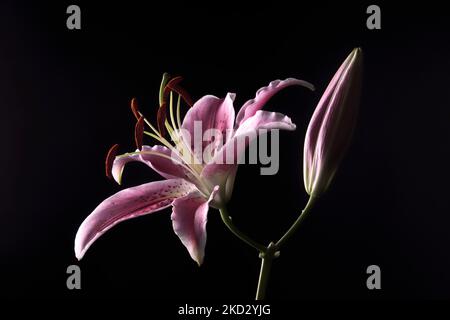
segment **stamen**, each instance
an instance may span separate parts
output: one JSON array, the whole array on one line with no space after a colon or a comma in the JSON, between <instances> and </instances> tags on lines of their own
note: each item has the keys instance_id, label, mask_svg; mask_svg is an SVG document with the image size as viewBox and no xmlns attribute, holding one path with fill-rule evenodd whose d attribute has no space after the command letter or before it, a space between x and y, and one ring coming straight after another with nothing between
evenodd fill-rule
<instances>
[{"instance_id":1,"label":"stamen","mask_svg":"<svg viewBox=\"0 0 450 320\"><path fill-rule=\"evenodd\" d=\"M175 85L176 87L183 79L184 78L180 76L176 76L178 77L175 77L169 81L168 82L165 87L164 90L164 101L166 101L170 90L174 90L172 89Z\"/></svg>"},{"instance_id":2,"label":"stamen","mask_svg":"<svg viewBox=\"0 0 450 320\"><path fill-rule=\"evenodd\" d=\"M141 150L142 148L143 141L144 125L144 118L142 115L137 122L135 126L135 141L137 149Z\"/></svg>"},{"instance_id":3,"label":"stamen","mask_svg":"<svg viewBox=\"0 0 450 320\"><path fill-rule=\"evenodd\" d=\"M166 103L168 96L172 89L171 88L176 85L184 79L180 76L177 76L169 81L165 87L163 93L163 103Z\"/></svg>"},{"instance_id":4,"label":"stamen","mask_svg":"<svg viewBox=\"0 0 450 320\"><path fill-rule=\"evenodd\" d=\"M160 91L160 106L158 110L157 117L158 130L161 136L165 136L166 131L165 128L165 123L167 116L167 111L166 113L167 105L167 98L170 92L170 86L175 85L184 79L180 76L178 76L174 78L167 82L167 83L164 87L162 87L163 83L168 80L168 76L165 77L166 73L163 76L163 82L162 80ZM164 88L162 91L161 90L162 88Z\"/></svg>"},{"instance_id":5,"label":"stamen","mask_svg":"<svg viewBox=\"0 0 450 320\"><path fill-rule=\"evenodd\" d=\"M131 108L133 113L138 121L139 121L140 118L144 116L142 114L138 109L138 107L136 98L133 98L131 101ZM156 129L148 120L144 118L143 120L157 136L160 133Z\"/></svg>"},{"instance_id":6,"label":"stamen","mask_svg":"<svg viewBox=\"0 0 450 320\"><path fill-rule=\"evenodd\" d=\"M187 104L191 107L194 105L190 96L185 89L180 86L179 83L184 79L180 76L179 76L170 80L167 84L164 90L164 100L166 100L168 95L169 91L173 91L180 95Z\"/></svg>"},{"instance_id":7,"label":"stamen","mask_svg":"<svg viewBox=\"0 0 450 320\"><path fill-rule=\"evenodd\" d=\"M177 122L178 128L182 129L181 128L181 122L180 109L181 101L181 97L182 96L178 95L177 104Z\"/></svg>"},{"instance_id":8,"label":"stamen","mask_svg":"<svg viewBox=\"0 0 450 320\"><path fill-rule=\"evenodd\" d=\"M109 150L106 157L105 162L105 173L107 177L112 179L113 178L112 173L112 168L119 146L118 144L114 144Z\"/></svg>"},{"instance_id":9,"label":"stamen","mask_svg":"<svg viewBox=\"0 0 450 320\"><path fill-rule=\"evenodd\" d=\"M170 113L170 117L172 126L174 130L177 130L177 127L174 119L173 104L173 93L171 90L170 95L170 109L169 107Z\"/></svg>"},{"instance_id":10,"label":"stamen","mask_svg":"<svg viewBox=\"0 0 450 320\"><path fill-rule=\"evenodd\" d=\"M138 121L141 116L139 110L138 111L138 106L136 98L132 98L130 105L132 112Z\"/></svg>"},{"instance_id":11,"label":"stamen","mask_svg":"<svg viewBox=\"0 0 450 320\"><path fill-rule=\"evenodd\" d=\"M144 116L142 114L138 109L137 98L132 98L130 106L133 113L137 120L139 121L140 118ZM144 121L151 129L153 131L157 134L160 134L148 120L144 118Z\"/></svg>"},{"instance_id":12,"label":"stamen","mask_svg":"<svg viewBox=\"0 0 450 320\"><path fill-rule=\"evenodd\" d=\"M156 131L156 129L148 120L144 118L145 123L146 123L155 134L159 136L159 133L157 129Z\"/></svg>"},{"instance_id":13,"label":"stamen","mask_svg":"<svg viewBox=\"0 0 450 320\"><path fill-rule=\"evenodd\" d=\"M157 113L157 118L158 136L164 137L166 133L165 122L167 118L167 99L170 93L170 119L172 123L173 128L176 130L177 127L174 119L173 112L173 102L172 91L176 92L188 105L192 107L192 100L184 89L178 85L183 79L180 75L168 81L169 77L167 73L165 73L162 80L160 90L160 106ZM178 114L178 118L180 117L179 114L179 110L177 110ZM182 123L179 118L178 123Z\"/></svg>"},{"instance_id":14,"label":"stamen","mask_svg":"<svg viewBox=\"0 0 450 320\"><path fill-rule=\"evenodd\" d=\"M164 73L162 79L160 86L159 97L159 105L161 106L164 102L165 101L164 96L164 90L169 80L170 76L168 73Z\"/></svg>"},{"instance_id":15,"label":"stamen","mask_svg":"<svg viewBox=\"0 0 450 320\"><path fill-rule=\"evenodd\" d=\"M179 140L178 136L176 132L177 131L173 129L167 120L165 122L165 126L168 133L171 139L174 143L175 145L175 149L179 151L178 144Z\"/></svg>"},{"instance_id":16,"label":"stamen","mask_svg":"<svg viewBox=\"0 0 450 320\"><path fill-rule=\"evenodd\" d=\"M175 85L170 87L168 86L170 85L166 86L181 96L186 103L187 104L191 107L193 106L193 100L185 89L178 85Z\"/></svg>"},{"instance_id":17,"label":"stamen","mask_svg":"<svg viewBox=\"0 0 450 320\"><path fill-rule=\"evenodd\" d=\"M171 150L175 150L173 146L164 138L161 137L156 134L150 133L152 132L144 131L144 135L145 134L151 137L160 142L169 149Z\"/></svg>"},{"instance_id":18,"label":"stamen","mask_svg":"<svg viewBox=\"0 0 450 320\"><path fill-rule=\"evenodd\" d=\"M157 117L157 122L159 134L163 137L165 136L165 125L164 125L166 118L166 104L164 101L163 104L158 108Z\"/></svg>"}]
</instances>

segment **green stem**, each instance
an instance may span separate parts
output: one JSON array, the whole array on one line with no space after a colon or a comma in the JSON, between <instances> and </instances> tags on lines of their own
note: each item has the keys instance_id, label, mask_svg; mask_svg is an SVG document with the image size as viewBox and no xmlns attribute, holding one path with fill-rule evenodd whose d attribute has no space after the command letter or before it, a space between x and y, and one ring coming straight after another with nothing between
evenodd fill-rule
<instances>
[{"instance_id":1,"label":"green stem","mask_svg":"<svg viewBox=\"0 0 450 320\"><path fill-rule=\"evenodd\" d=\"M226 207L225 206L219 209L222 220L229 230L240 239L246 243L250 246L256 249L261 253L265 253L266 251L266 247L260 244L252 239L242 232L233 224L229 215Z\"/></svg>"},{"instance_id":2,"label":"green stem","mask_svg":"<svg viewBox=\"0 0 450 320\"><path fill-rule=\"evenodd\" d=\"M270 243L265 253L260 253L261 263L260 273L259 277L257 290L256 295L256 300L262 300L265 298L266 290L268 283L272 262L275 257L277 257L277 253L276 248L274 243Z\"/></svg>"},{"instance_id":3,"label":"green stem","mask_svg":"<svg viewBox=\"0 0 450 320\"><path fill-rule=\"evenodd\" d=\"M280 239L274 246L278 249L293 235L300 225L305 218L311 210L315 202L316 198L312 196L311 195L305 207L302 211L302 212L298 217L297 219L292 225L289 229Z\"/></svg>"},{"instance_id":4,"label":"green stem","mask_svg":"<svg viewBox=\"0 0 450 320\"><path fill-rule=\"evenodd\" d=\"M263 300L265 296L270 274L273 259L279 256L279 249L296 231L309 212L310 212L315 202L316 198L311 196L302 212L286 233L281 237L279 241L275 243L271 242L267 248L252 239L242 232L233 224L231 219L225 206L219 209L222 220L229 230L241 240L250 246L258 250L260 258L262 259L256 295L256 300Z\"/></svg>"}]
</instances>

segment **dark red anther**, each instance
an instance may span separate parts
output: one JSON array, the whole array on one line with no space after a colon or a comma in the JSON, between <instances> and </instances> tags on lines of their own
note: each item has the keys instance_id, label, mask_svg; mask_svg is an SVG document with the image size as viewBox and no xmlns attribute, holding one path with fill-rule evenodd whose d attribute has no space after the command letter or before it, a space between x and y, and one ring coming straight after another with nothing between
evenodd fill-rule
<instances>
[{"instance_id":1,"label":"dark red anther","mask_svg":"<svg viewBox=\"0 0 450 320\"><path fill-rule=\"evenodd\" d=\"M143 141L144 127L144 118L142 115L138 120L135 126L135 141L137 149L141 150L142 148Z\"/></svg>"},{"instance_id":2,"label":"dark red anther","mask_svg":"<svg viewBox=\"0 0 450 320\"><path fill-rule=\"evenodd\" d=\"M109 150L106 157L105 164L105 172L107 177L112 179L113 178L112 173L112 169L115 158L119 148L119 146L118 144L114 144Z\"/></svg>"},{"instance_id":3,"label":"dark red anther","mask_svg":"<svg viewBox=\"0 0 450 320\"><path fill-rule=\"evenodd\" d=\"M167 101L167 97L171 90L172 91L173 91L180 95L187 104L191 107L193 106L193 101L187 91L182 87L178 84L184 79L180 76L177 76L169 81L166 86L164 90L164 100Z\"/></svg>"},{"instance_id":4,"label":"dark red anther","mask_svg":"<svg viewBox=\"0 0 450 320\"><path fill-rule=\"evenodd\" d=\"M165 91L164 91L167 95L168 91L166 91L166 88L169 87L175 86L179 84L183 79L183 77L181 76L177 76L168 81L168 83L166 85Z\"/></svg>"},{"instance_id":5,"label":"dark red anther","mask_svg":"<svg viewBox=\"0 0 450 320\"><path fill-rule=\"evenodd\" d=\"M138 106L136 98L132 98L130 105L132 111L137 120L141 117L138 109Z\"/></svg>"},{"instance_id":6,"label":"dark red anther","mask_svg":"<svg viewBox=\"0 0 450 320\"><path fill-rule=\"evenodd\" d=\"M162 102L164 103L158 108L157 117L157 124L160 135L164 137L166 132L165 123L167 115L166 110L167 105L166 102Z\"/></svg>"},{"instance_id":7,"label":"dark red anther","mask_svg":"<svg viewBox=\"0 0 450 320\"><path fill-rule=\"evenodd\" d=\"M178 85L183 79L181 76L177 76L168 81L168 82L164 88L163 98L164 102L167 102L168 96L173 87Z\"/></svg>"},{"instance_id":8,"label":"dark red anther","mask_svg":"<svg viewBox=\"0 0 450 320\"><path fill-rule=\"evenodd\" d=\"M193 106L193 101L192 99L185 89L178 85L176 85L170 89L174 91L181 96L186 103L187 104L191 107Z\"/></svg>"}]
</instances>

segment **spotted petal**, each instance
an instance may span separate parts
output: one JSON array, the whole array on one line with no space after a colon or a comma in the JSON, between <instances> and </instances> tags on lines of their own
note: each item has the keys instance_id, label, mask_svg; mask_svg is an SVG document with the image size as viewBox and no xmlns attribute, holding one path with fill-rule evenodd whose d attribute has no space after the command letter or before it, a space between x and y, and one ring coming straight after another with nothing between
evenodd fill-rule
<instances>
[{"instance_id":1,"label":"spotted petal","mask_svg":"<svg viewBox=\"0 0 450 320\"><path fill-rule=\"evenodd\" d=\"M215 195L218 189L216 185L208 200L198 192L194 192L189 194L184 197L176 199L173 203L173 212L171 217L174 231L187 249L192 259L197 262L198 265L201 265L203 261L206 242L206 231L207 215L209 207L209 203Z\"/></svg>"},{"instance_id":2,"label":"spotted petal","mask_svg":"<svg viewBox=\"0 0 450 320\"><path fill-rule=\"evenodd\" d=\"M201 174L202 178L207 179L211 184L215 185L226 186L226 188L220 191L222 200L229 201L233 187L234 179L239 161L244 154L247 146L261 133L260 129L267 129L295 130L296 126L292 122L290 118L280 113L264 111L259 110L251 117L246 120L236 131L232 139L219 151L212 161L205 166Z\"/></svg>"},{"instance_id":3,"label":"spotted petal","mask_svg":"<svg viewBox=\"0 0 450 320\"><path fill-rule=\"evenodd\" d=\"M181 179L171 179L168 180L152 182L123 190L104 200L83 222L79 228L75 240L75 251L76 257L80 260L84 255L87 250L94 242L98 238L114 226L123 221L140 216L158 211L171 205L174 200L187 194L192 191L194 187L189 183Z\"/></svg>"},{"instance_id":4,"label":"spotted petal","mask_svg":"<svg viewBox=\"0 0 450 320\"><path fill-rule=\"evenodd\" d=\"M136 150L136 152L140 152L140 154L128 154L117 156L114 161L112 168L112 175L117 183L121 184L122 174L126 164L133 161L138 161L144 163L160 174L162 176L167 179L178 178L183 178L189 181L190 180L190 176L186 169L181 164L181 159L174 154L167 148L164 146L157 145L152 147L144 145L141 150Z\"/></svg>"},{"instance_id":5,"label":"spotted petal","mask_svg":"<svg viewBox=\"0 0 450 320\"><path fill-rule=\"evenodd\" d=\"M182 127L185 140L190 146L198 160L203 161L203 155L197 153L205 149L206 146L213 144L215 147L212 153L226 142L227 134L227 130L232 129L234 124L235 114L233 103L235 95L229 92L226 97L222 99L209 95L203 97L197 101L191 109L187 112L183 122ZM212 130L214 130L221 135L221 139L214 139L218 137L211 136ZM186 137L186 133L189 133L190 137ZM197 147L196 143L201 143Z\"/></svg>"}]
</instances>

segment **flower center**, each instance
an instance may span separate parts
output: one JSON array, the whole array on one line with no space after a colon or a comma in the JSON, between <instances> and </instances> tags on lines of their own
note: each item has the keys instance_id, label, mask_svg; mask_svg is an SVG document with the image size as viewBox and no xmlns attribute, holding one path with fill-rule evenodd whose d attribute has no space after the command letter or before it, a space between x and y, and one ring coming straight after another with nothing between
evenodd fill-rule
<instances>
[{"instance_id":1,"label":"flower center","mask_svg":"<svg viewBox=\"0 0 450 320\"><path fill-rule=\"evenodd\" d=\"M190 145L187 144L181 133L181 99L190 107L193 105L192 100L186 90L178 84L183 80L180 76L170 79L168 74L164 73L160 86L159 97L159 105L157 113L157 129L148 121L139 110L136 99L133 98L131 102L131 109L137 120L135 128L135 141L138 151L132 153L128 153L120 156L127 156L135 154L150 154L162 157L171 160L184 168L188 176L198 188L207 197L213 188L200 176L203 169L201 162L196 159ZM142 150L143 140L144 135L150 136L166 147L172 152L172 156L158 152L152 151ZM115 156L118 146L115 144L108 154L107 159L107 172ZM177 96L176 108L174 105L174 94L178 95ZM167 133L170 139L166 139ZM151 130L146 130L146 126Z\"/></svg>"}]
</instances>

